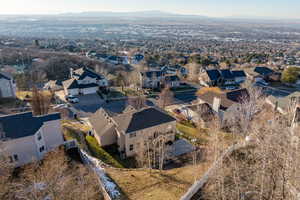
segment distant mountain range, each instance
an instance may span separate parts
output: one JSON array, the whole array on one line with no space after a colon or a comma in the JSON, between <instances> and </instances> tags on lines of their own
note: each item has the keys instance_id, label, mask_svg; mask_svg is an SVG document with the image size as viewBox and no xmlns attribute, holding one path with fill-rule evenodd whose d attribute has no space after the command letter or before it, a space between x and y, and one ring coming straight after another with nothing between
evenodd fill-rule
<instances>
[{"instance_id":1,"label":"distant mountain range","mask_svg":"<svg viewBox=\"0 0 300 200\"><path fill-rule=\"evenodd\" d=\"M162 17L167 18L172 17L195 18L207 18L209 17L198 15L189 15L172 13L155 10L149 10L151 11L146 11L126 12L116 12L102 11L96 12L98 11L87 12L71 13L67 13L59 14L62 16L67 16L86 17Z\"/></svg>"}]
</instances>

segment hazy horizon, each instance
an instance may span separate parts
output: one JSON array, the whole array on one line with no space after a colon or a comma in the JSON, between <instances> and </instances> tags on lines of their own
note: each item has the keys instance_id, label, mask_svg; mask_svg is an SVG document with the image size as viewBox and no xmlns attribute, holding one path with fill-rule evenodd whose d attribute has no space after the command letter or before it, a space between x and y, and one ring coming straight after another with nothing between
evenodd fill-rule
<instances>
[{"instance_id":1,"label":"hazy horizon","mask_svg":"<svg viewBox=\"0 0 300 200\"><path fill-rule=\"evenodd\" d=\"M10 0L1 4L0 11L0 15L40 15L57 14L70 13L93 12L133 12L156 11L188 15L196 15L212 17L235 17L283 19L300 19L300 12L297 11L300 9L300 1L294 0L266 0L264 1L254 0L250 2L234 0L188 0L183 1L175 0L166 0L162 2L158 0L152 0L151 2L144 0L127 0L126 2L119 0L112 0L108 2L104 0L33 0Z\"/></svg>"}]
</instances>

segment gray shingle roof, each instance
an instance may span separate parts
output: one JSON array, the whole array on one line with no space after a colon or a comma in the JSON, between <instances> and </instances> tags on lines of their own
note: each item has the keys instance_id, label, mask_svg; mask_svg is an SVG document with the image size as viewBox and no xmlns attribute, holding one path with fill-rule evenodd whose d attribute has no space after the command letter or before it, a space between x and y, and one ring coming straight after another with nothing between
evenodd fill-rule
<instances>
[{"instance_id":1,"label":"gray shingle roof","mask_svg":"<svg viewBox=\"0 0 300 200\"><path fill-rule=\"evenodd\" d=\"M67 88L68 89L74 89L79 88L81 89L95 87L96 87L100 86L95 83L85 84L78 84L77 80L75 79L70 79L68 80L67 80L63 82L63 86Z\"/></svg>"},{"instance_id":2,"label":"gray shingle roof","mask_svg":"<svg viewBox=\"0 0 300 200\"><path fill-rule=\"evenodd\" d=\"M85 67L78 69L73 72L73 75L77 77L77 79L82 80L86 77L89 77L94 78L100 80L100 79L104 79L105 78L101 75L97 73L93 70L89 68Z\"/></svg>"},{"instance_id":3,"label":"gray shingle roof","mask_svg":"<svg viewBox=\"0 0 300 200\"><path fill-rule=\"evenodd\" d=\"M13 78L11 76L6 73L2 72L0 72L0 79L2 79L2 78L7 80L11 80Z\"/></svg>"},{"instance_id":4,"label":"gray shingle roof","mask_svg":"<svg viewBox=\"0 0 300 200\"><path fill-rule=\"evenodd\" d=\"M217 70L207 70L206 72L209 78L213 81L214 81L218 80L221 76L220 72Z\"/></svg>"},{"instance_id":5,"label":"gray shingle roof","mask_svg":"<svg viewBox=\"0 0 300 200\"><path fill-rule=\"evenodd\" d=\"M40 116L33 116L32 112L25 112L27 113L22 113L10 115L2 116L0 118L0 126L2 130L5 134L5 137L13 139L20 138L28 136L33 135L41 128L44 122L52 121L61 119L60 113L56 113Z\"/></svg>"},{"instance_id":6,"label":"gray shingle roof","mask_svg":"<svg viewBox=\"0 0 300 200\"><path fill-rule=\"evenodd\" d=\"M102 109L98 110L95 114L91 116L89 120L93 126L93 127L99 135L105 134L107 130L114 126L121 132L129 133L141 130L169 122L176 121L175 119L163 111L162 111L157 108L152 107L143 109L138 111L133 110L132 112L128 112L112 117L112 120L110 120L110 116Z\"/></svg>"},{"instance_id":7,"label":"gray shingle roof","mask_svg":"<svg viewBox=\"0 0 300 200\"><path fill-rule=\"evenodd\" d=\"M274 71L273 70L266 67L257 67L253 70L259 74L264 75L262 76L266 76L272 74Z\"/></svg>"},{"instance_id":8,"label":"gray shingle roof","mask_svg":"<svg viewBox=\"0 0 300 200\"><path fill-rule=\"evenodd\" d=\"M122 114L113 118L114 120L118 125L118 129L125 132L125 133L129 133L137 131L156 126L162 124L174 121L176 121L177 120L163 111L159 110L158 108L150 107L151 108L146 108L142 110L135 112L128 113Z\"/></svg>"},{"instance_id":9,"label":"gray shingle roof","mask_svg":"<svg viewBox=\"0 0 300 200\"><path fill-rule=\"evenodd\" d=\"M244 71L242 70L238 70L240 71L232 71L233 76L236 77L246 77L246 75Z\"/></svg>"}]
</instances>

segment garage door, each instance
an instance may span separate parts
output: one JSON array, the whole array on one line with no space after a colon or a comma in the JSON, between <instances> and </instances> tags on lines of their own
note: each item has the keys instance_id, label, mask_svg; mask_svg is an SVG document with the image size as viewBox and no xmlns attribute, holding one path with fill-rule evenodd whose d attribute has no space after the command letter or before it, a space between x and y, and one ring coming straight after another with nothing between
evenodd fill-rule
<instances>
[{"instance_id":1,"label":"garage door","mask_svg":"<svg viewBox=\"0 0 300 200\"><path fill-rule=\"evenodd\" d=\"M91 88L86 88L82 90L82 93L85 94L92 94L97 93L98 87L95 87Z\"/></svg>"}]
</instances>

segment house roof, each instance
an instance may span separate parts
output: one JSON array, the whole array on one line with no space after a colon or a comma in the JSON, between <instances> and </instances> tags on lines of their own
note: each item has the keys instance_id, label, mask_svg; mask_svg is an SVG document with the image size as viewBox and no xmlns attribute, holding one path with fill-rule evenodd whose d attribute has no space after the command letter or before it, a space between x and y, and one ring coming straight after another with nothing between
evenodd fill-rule
<instances>
[{"instance_id":1,"label":"house roof","mask_svg":"<svg viewBox=\"0 0 300 200\"><path fill-rule=\"evenodd\" d=\"M9 74L2 72L0 72L0 79L2 79L2 78L7 80L11 80L12 78Z\"/></svg>"},{"instance_id":2,"label":"house roof","mask_svg":"<svg viewBox=\"0 0 300 200\"><path fill-rule=\"evenodd\" d=\"M79 84L78 84L76 79L70 79L62 82L63 86L64 87L68 89L74 89L79 88Z\"/></svg>"},{"instance_id":3,"label":"house roof","mask_svg":"<svg viewBox=\"0 0 300 200\"><path fill-rule=\"evenodd\" d=\"M130 113L126 113L113 117L114 121L118 124L117 128L121 131L124 131L125 133L129 133L137 131L156 126L166 123L174 121L176 121L177 120L163 111L158 109L159 108L149 107L151 108L146 108L139 111L135 111Z\"/></svg>"},{"instance_id":4,"label":"house roof","mask_svg":"<svg viewBox=\"0 0 300 200\"><path fill-rule=\"evenodd\" d=\"M90 123L99 135L103 135L109 130L114 127L121 132L129 133L141 130L169 122L176 121L175 119L163 111L153 107L148 108L150 107L137 111L134 109L130 111L114 116L110 116L105 110L101 108L94 114L89 118Z\"/></svg>"},{"instance_id":5,"label":"house roof","mask_svg":"<svg viewBox=\"0 0 300 200\"><path fill-rule=\"evenodd\" d=\"M153 76L158 77L164 76L162 75L164 74L163 71L148 71L146 72L142 72L142 75L146 75L147 78L152 78Z\"/></svg>"},{"instance_id":6,"label":"house roof","mask_svg":"<svg viewBox=\"0 0 300 200\"><path fill-rule=\"evenodd\" d=\"M102 135L104 134L116 124L111 123L113 122L108 121L112 118L111 117L105 110L101 108L89 118L89 120L91 124L96 131L96 132L98 135Z\"/></svg>"},{"instance_id":7,"label":"house roof","mask_svg":"<svg viewBox=\"0 0 300 200\"><path fill-rule=\"evenodd\" d=\"M220 71L222 78L227 79L234 79L234 75L232 73L229 69L222 69L224 70L220 70Z\"/></svg>"},{"instance_id":8,"label":"house roof","mask_svg":"<svg viewBox=\"0 0 300 200\"><path fill-rule=\"evenodd\" d=\"M32 112L25 112L27 113L22 113L10 115L2 116L0 118L0 127L5 134L5 137L8 138L15 139L33 135L42 127L43 123L50 121L57 120L61 119L60 113L56 113L40 116L33 116Z\"/></svg>"},{"instance_id":9,"label":"house roof","mask_svg":"<svg viewBox=\"0 0 300 200\"><path fill-rule=\"evenodd\" d=\"M174 76L167 76L165 77L165 81L170 82L180 81L179 77L176 75L172 75Z\"/></svg>"},{"instance_id":10,"label":"house roof","mask_svg":"<svg viewBox=\"0 0 300 200\"><path fill-rule=\"evenodd\" d=\"M222 110L226 110L231 106L236 103L240 103L242 99L243 98L248 95L249 95L247 90L245 89L241 89L237 90L225 93L216 93L212 91L209 91L203 94L199 95L199 98L210 105L213 105L214 99L215 97L220 99L221 100L220 105L220 109Z\"/></svg>"},{"instance_id":11,"label":"house roof","mask_svg":"<svg viewBox=\"0 0 300 200\"><path fill-rule=\"evenodd\" d=\"M246 77L246 75L244 71L242 70L238 70L240 71L232 71L233 76L236 77Z\"/></svg>"},{"instance_id":12,"label":"house roof","mask_svg":"<svg viewBox=\"0 0 300 200\"><path fill-rule=\"evenodd\" d=\"M266 67L257 67L254 69L254 73L255 72L261 75L266 76L272 74L274 71L273 70Z\"/></svg>"},{"instance_id":13,"label":"house roof","mask_svg":"<svg viewBox=\"0 0 300 200\"><path fill-rule=\"evenodd\" d=\"M78 84L78 83L76 79L70 79L68 80L67 80L63 82L63 86L67 88L68 89L77 89L77 88L81 89L88 88L96 87L100 86L95 83L83 84Z\"/></svg>"},{"instance_id":14,"label":"house roof","mask_svg":"<svg viewBox=\"0 0 300 200\"><path fill-rule=\"evenodd\" d=\"M73 76L75 76L77 80L82 80L87 77L89 77L97 79L103 79L105 78L101 75L97 73L93 70L89 68L85 67L78 69L73 72Z\"/></svg>"},{"instance_id":15,"label":"house roof","mask_svg":"<svg viewBox=\"0 0 300 200\"><path fill-rule=\"evenodd\" d=\"M217 70L207 70L206 72L209 78L214 81L218 80L221 76L220 72Z\"/></svg>"}]
</instances>

